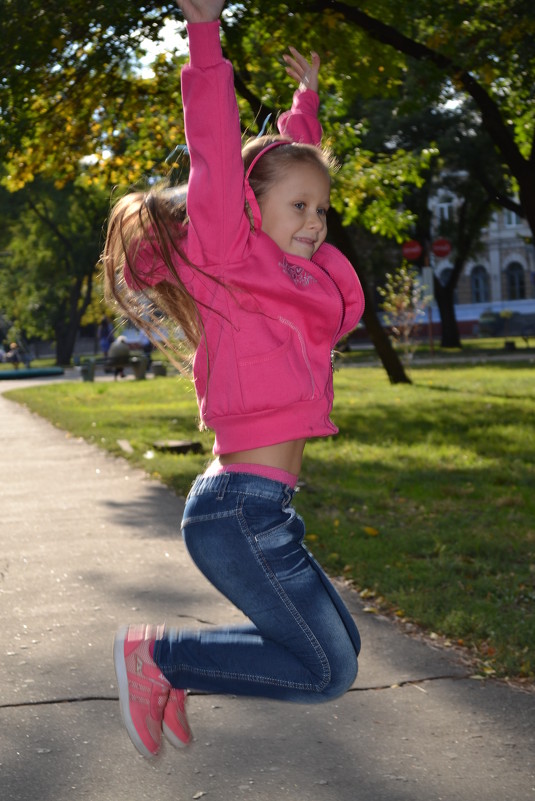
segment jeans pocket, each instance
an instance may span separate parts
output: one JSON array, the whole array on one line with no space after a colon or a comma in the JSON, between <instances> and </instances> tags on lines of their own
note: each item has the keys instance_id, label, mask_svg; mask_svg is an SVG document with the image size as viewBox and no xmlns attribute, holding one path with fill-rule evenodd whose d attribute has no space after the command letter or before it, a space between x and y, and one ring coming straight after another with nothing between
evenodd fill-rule
<instances>
[{"instance_id":1,"label":"jeans pocket","mask_svg":"<svg viewBox=\"0 0 535 801\"><path fill-rule=\"evenodd\" d=\"M279 521L278 525L271 525L255 535L255 541L264 563L278 580L282 583L310 569L309 558L308 554L302 543L304 538L305 530L303 522L292 507L282 512L285 516L284 520ZM272 524L276 521L272 520Z\"/></svg>"}]
</instances>

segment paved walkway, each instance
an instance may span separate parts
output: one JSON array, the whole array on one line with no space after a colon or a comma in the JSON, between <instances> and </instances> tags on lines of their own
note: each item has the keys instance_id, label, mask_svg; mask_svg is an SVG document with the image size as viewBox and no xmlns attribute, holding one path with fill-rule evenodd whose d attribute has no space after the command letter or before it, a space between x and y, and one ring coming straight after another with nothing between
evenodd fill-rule
<instances>
[{"instance_id":1,"label":"paved walkway","mask_svg":"<svg viewBox=\"0 0 535 801\"><path fill-rule=\"evenodd\" d=\"M121 726L110 646L119 623L146 621L207 625L236 620L240 617L205 581L188 559L177 531L183 501L127 463L69 436L0 394L1 490L0 557L0 797L9 801L63 801L81 799L93 801L183 801L207 797L205 801L281 801L535 801L535 696L491 681L475 681L455 655L404 635L390 621L364 613L357 593L342 590L361 630L363 643L358 681L343 699L328 705L311 707L197 694L189 702L196 743L184 754L167 747L154 764L137 755Z\"/></svg>"}]
</instances>

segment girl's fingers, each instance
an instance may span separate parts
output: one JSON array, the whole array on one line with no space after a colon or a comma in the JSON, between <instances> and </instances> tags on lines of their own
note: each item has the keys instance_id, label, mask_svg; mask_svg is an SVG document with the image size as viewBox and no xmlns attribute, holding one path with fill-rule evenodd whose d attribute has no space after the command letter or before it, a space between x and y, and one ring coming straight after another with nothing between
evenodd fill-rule
<instances>
[{"instance_id":1,"label":"girl's fingers","mask_svg":"<svg viewBox=\"0 0 535 801\"><path fill-rule=\"evenodd\" d=\"M314 51L311 52L309 62L294 46L289 46L290 54L283 54L283 59L286 64L286 73L303 88L310 88L317 92L318 84L318 76L320 64L320 59L318 54Z\"/></svg>"}]
</instances>

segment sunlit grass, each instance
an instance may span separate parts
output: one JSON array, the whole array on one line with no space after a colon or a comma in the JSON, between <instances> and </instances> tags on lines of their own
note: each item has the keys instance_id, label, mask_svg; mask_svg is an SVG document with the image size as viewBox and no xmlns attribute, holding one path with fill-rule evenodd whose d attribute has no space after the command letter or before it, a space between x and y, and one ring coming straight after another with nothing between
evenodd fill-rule
<instances>
[{"instance_id":1,"label":"sunlit grass","mask_svg":"<svg viewBox=\"0 0 535 801\"><path fill-rule=\"evenodd\" d=\"M535 677L535 377L532 366L512 363L498 366L415 368L411 371L413 385L390 385L383 368L342 369L336 373L336 402L333 417L340 429L339 436L307 444L300 492L296 495L296 505L307 521L309 546L332 574L344 575L368 598L370 607L385 609L472 649L488 674ZM62 383L8 393L65 429L115 453L123 454L116 440L127 439L134 450L130 458L182 494L210 458L211 436L196 429L197 412L193 390L187 382L169 378L138 382ZM163 439L193 439L203 443L204 455L164 455L154 449L153 442Z\"/></svg>"}]
</instances>

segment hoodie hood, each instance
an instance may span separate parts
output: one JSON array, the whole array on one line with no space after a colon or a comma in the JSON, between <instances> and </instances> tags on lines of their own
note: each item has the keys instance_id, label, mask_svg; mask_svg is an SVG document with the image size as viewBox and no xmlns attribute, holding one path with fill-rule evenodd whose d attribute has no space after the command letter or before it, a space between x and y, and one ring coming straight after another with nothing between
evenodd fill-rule
<instances>
[{"instance_id":1,"label":"hoodie hood","mask_svg":"<svg viewBox=\"0 0 535 801\"><path fill-rule=\"evenodd\" d=\"M294 143L289 139L283 139L271 143L261 150L254 158L246 172L245 177L245 198L251 210L255 231L261 229L262 219L258 202L249 182L249 178L253 169L260 159L269 151L282 145L290 145Z\"/></svg>"}]
</instances>

